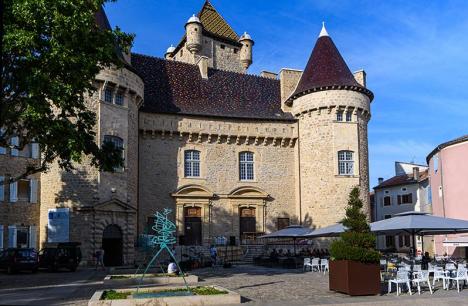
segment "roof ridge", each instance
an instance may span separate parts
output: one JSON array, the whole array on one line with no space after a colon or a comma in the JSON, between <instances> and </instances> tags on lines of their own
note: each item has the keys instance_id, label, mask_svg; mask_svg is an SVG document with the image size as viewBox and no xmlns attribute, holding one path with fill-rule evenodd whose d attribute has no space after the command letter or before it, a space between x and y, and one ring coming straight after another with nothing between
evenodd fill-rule
<instances>
[{"instance_id":1,"label":"roof ridge","mask_svg":"<svg viewBox=\"0 0 468 306\"><path fill-rule=\"evenodd\" d=\"M253 77L275 81L280 82L280 80L266 77L256 74L245 73L234 71L223 69L209 67L210 70L226 72L236 74L243 76L248 76ZM132 52L132 55L141 56L160 60L172 63L176 63L180 64L193 66L197 67L197 64L195 64L184 62L173 60L168 60L164 58L157 56L143 54L135 52Z\"/></svg>"}]
</instances>

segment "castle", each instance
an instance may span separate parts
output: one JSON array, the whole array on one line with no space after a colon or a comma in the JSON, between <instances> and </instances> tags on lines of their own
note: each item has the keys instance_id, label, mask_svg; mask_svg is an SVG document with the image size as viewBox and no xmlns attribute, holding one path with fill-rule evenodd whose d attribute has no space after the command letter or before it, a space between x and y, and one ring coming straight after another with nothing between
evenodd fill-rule
<instances>
[{"instance_id":1,"label":"castle","mask_svg":"<svg viewBox=\"0 0 468 306\"><path fill-rule=\"evenodd\" d=\"M221 16L209 1L205 1L201 11L188 19L182 39L175 47L170 47L162 58L138 54L122 54L126 64L123 69L104 69L95 79L96 93L88 99L88 104L97 114L96 134L99 142L109 141L122 148L126 165L112 173L100 172L85 161L72 172L62 172L56 164L47 172L39 175L37 207L29 223L39 230L30 234L38 246L47 241L81 241L84 261L92 261L92 254L99 248L105 248L108 265L132 264L135 259L135 247L139 234L150 234L155 210L172 207L177 228L178 243L186 245L208 245L215 237L225 236L234 244L245 243L262 233L274 231L292 224L320 227L332 224L342 219L350 190L355 186L359 186L365 207L369 211L368 188L369 182L367 128L373 94L366 87L366 75L362 70L352 74L323 26L304 71L285 68L278 73L264 72L260 75L247 74L248 67L252 64L254 41L249 34L238 35ZM96 18L101 28L110 28L105 12L101 11Z\"/></svg>"}]
</instances>

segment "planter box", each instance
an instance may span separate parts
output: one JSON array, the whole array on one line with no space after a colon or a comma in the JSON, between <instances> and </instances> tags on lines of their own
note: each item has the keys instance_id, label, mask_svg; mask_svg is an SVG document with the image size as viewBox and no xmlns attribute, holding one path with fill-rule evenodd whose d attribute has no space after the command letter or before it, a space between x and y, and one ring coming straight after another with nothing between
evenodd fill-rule
<instances>
[{"instance_id":1,"label":"planter box","mask_svg":"<svg viewBox=\"0 0 468 306\"><path fill-rule=\"evenodd\" d=\"M95 293L89 301L87 306L108 306L112 305L119 306L148 305L182 306L222 305L231 304L240 304L241 300L241 296L237 293L218 286L210 286L216 289L226 291L226 294L212 295L177 296L168 297L148 298L133 299L132 297L125 299L105 300L101 300L101 297L104 292L103 290L95 292ZM146 287L139 290L142 292L152 290L177 289L182 287ZM117 292L132 292L137 289L133 288L131 289L116 289Z\"/></svg>"},{"instance_id":2,"label":"planter box","mask_svg":"<svg viewBox=\"0 0 468 306\"><path fill-rule=\"evenodd\" d=\"M122 275L107 275L104 279L103 283L108 286L117 285L134 285L139 284L140 279L143 274L132 275L134 274L126 274ZM143 279L142 284L149 284L172 285L185 285L184 281L182 277L166 276L153 276L147 273ZM194 275L189 275L184 277L187 283L198 283L198 276ZM129 277L127 278L111 278L113 277Z\"/></svg>"},{"instance_id":3,"label":"planter box","mask_svg":"<svg viewBox=\"0 0 468 306\"><path fill-rule=\"evenodd\" d=\"M380 280L380 269L379 264L369 264L347 260L339 260L337 261L330 261L329 266L329 289L332 290L353 296L368 295L375 295L380 294L381 287Z\"/></svg>"}]
</instances>

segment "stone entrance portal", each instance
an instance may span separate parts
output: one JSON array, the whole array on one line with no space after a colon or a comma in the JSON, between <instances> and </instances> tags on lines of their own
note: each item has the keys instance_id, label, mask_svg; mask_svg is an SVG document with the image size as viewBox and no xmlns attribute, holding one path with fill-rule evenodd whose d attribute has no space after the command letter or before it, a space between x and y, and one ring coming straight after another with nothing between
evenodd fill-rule
<instances>
[{"instance_id":1,"label":"stone entrance portal","mask_svg":"<svg viewBox=\"0 0 468 306\"><path fill-rule=\"evenodd\" d=\"M120 227L114 224L111 224L106 227L103 232L102 245L104 252L104 266L121 266L123 263L123 236Z\"/></svg>"}]
</instances>

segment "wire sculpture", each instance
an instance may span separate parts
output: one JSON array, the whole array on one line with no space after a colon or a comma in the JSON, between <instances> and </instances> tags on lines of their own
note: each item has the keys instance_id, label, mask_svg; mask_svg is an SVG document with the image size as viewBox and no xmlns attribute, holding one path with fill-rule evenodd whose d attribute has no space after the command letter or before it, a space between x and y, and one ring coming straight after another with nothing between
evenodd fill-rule
<instances>
[{"instance_id":1,"label":"wire sculpture","mask_svg":"<svg viewBox=\"0 0 468 306\"><path fill-rule=\"evenodd\" d=\"M177 241L175 235L176 227L174 223L170 221L168 217L172 211L171 209L165 208L162 213L157 211L154 215L155 219L154 224L151 228L158 234L152 237L149 244L154 247L159 247L157 251L148 264L141 278L137 288L137 294L139 289L148 270L154 262L164 249L168 252L170 256L174 261L184 281L186 288L190 293L190 289L186 281L185 276L179 265L179 264L172 251L171 248Z\"/></svg>"}]
</instances>

